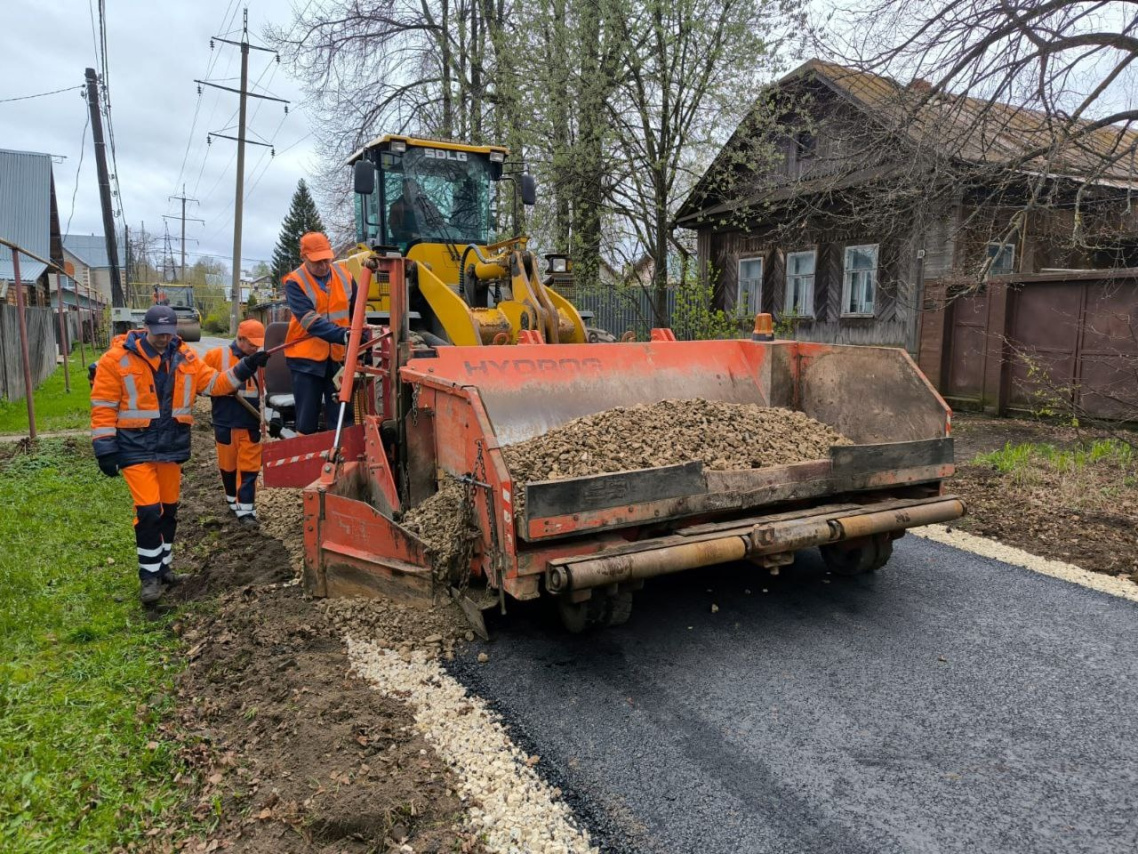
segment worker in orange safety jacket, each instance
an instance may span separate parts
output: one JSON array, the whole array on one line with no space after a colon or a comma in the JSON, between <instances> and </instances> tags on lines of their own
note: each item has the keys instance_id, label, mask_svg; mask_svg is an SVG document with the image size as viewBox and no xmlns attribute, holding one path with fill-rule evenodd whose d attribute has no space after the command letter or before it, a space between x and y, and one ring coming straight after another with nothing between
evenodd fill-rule
<instances>
[{"instance_id":1,"label":"worker in orange safety jacket","mask_svg":"<svg viewBox=\"0 0 1138 854\"><path fill-rule=\"evenodd\" d=\"M357 286L350 272L343 265L333 262L334 253L327 237L322 233L310 232L302 235L299 248L303 264L283 278L285 296L292 314L285 340L286 363L291 373L295 407L296 431L302 435L318 431L321 406L325 413L325 429L332 429L339 412L334 377L344 362ZM345 423L350 424L353 417L349 406L345 411ZM370 332L364 327L363 341L370 340Z\"/></svg>"},{"instance_id":2,"label":"worker in orange safety jacket","mask_svg":"<svg viewBox=\"0 0 1138 854\"><path fill-rule=\"evenodd\" d=\"M144 606L156 605L167 586L176 583L172 547L175 539L182 464L191 457L192 402L197 395L231 395L269 360L264 351L245 357L226 372L213 370L177 337L177 316L170 306L154 305L145 313L145 328L117 336L99 361L91 391L91 424L94 449L101 472L112 477L122 473L132 494L135 510L134 522L141 588L139 596Z\"/></svg>"},{"instance_id":3,"label":"worker in orange safety jacket","mask_svg":"<svg viewBox=\"0 0 1138 854\"><path fill-rule=\"evenodd\" d=\"M259 415L259 387L256 378L249 378L234 396L215 396L211 398L213 427L215 436L218 463L227 503L239 522L250 527L258 525L255 507L256 486L262 462L261 423ZM263 324L256 319L246 319L239 324L235 341L207 352L204 357L206 364L218 371L229 371L244 358L255 354L263 347L265 331ZM243 399L249 408L242 404Z\"/></svg>"}]
</instances>

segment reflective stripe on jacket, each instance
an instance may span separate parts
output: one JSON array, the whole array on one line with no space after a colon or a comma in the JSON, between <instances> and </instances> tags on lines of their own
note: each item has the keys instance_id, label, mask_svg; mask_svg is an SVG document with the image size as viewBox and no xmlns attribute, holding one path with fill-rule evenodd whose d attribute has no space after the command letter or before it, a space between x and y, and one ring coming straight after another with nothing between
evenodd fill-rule
<instances>
[{"instance_id":1,"label":"reflective stripe on jacket","mask_svg":"<svg viewBox=\"0 0 1138 854\"><path fill-rule=\"evenodd\" d=\"M327 291L321 288L303 264L283 278L286 290L291 283L300 288L312 303L313 309L299 317L294 313L290 319L286 340L285 356L289 358L310 360L316 362L330 360L343 362L346 350L342 344L333 344L317 336L301 340L308 334L311 327L321 318L339 327L350 328L350 299L352 288L352 277L340 264L331 263Z\"/></svg>"},{"instance_id":2,"label":"reflective stripe on jacket","mask_svg":"<svg viewBox=\"0 0 1138 854\"><path fill-rule=\"evenodd\" d=\"M153 360L141 349L146 330L135 330L115 338L110 348L99 360L90 393L92 439L96 456L118 453L121 466L141 462L182 462L189 458L193 398L198 394L221 395L232 394L242 383L236 368L220 372L207 365L194 351L177 337L173 337L165 353ZM155 386L161 359L166 359L171 376L160 399Z\"/></svg>"},{"instance_id":3,"label":"reflective stripe on jacket","mask_svg":"<svg viewBox=\"0 0 1138 854\"><path fill-rule=\"evenodd\" d=\"M217 427L248 429L259 434L261 425L259 417L255 417L236 400L238 396L246 400L258 412L260 406L258 385L256 377L251 377L238 390L234 396L215 396L211 398L213 425ZM233 369L243 356L234 343L207 351L203 358L204 362L212 368L223 372Z\"/></svg>"}]
</instances>

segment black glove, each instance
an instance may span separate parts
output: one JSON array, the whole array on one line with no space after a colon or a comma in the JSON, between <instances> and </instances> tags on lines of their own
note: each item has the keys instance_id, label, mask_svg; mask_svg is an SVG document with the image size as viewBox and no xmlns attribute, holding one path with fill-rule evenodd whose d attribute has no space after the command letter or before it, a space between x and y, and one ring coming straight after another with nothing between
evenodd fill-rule
<instances>
[{"instance_id":1,"label":"black glove","mask_svg":"<svg viewBox=\"0 0 1138 854\"><path fill-rule=\"evenodd\" d=\"M118 454L106 454L97 457L97 462L100 469L103 474L109 477L115 477L119 476Z\"/></svg>"},{"instance_id":2,"label":"black glove","mask_svg":"<svg viewBox=\"0 0 1138 854\"><path fill-rule=\"evenodd\" d=\"M340 344L347 345L349 341L350 335L350 328L346 327L340 327L341 331L341 339Z\"/></svg>"},{"instance_id":3,"label":"black glove","mask_svg":"<svg viewBox=\"0 0 1138 854\"><path fill-rule=\"evenodd\" d=\"M242 362L246 364L253 373L258 369L265 367L271 358L271 354L263 349L253 354L243 357Z\"/></svg>"}]
</instances>

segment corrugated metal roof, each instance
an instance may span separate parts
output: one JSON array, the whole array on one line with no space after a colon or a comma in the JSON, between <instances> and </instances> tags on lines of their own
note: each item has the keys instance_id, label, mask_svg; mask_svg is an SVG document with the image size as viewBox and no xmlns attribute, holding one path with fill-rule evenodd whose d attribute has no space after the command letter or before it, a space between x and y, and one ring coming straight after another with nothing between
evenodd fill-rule
<instances>
[{"instance_id":1,"label":"corrugated metal roof","mask_svg":"<svg viewBox=\"0 0 1138 854\"><path fill-rule=\"evenodd\" d=\"M50 216L52 167L50 155L28 152L0 150L0 236L44 258L50 258ZM22 281L33 282L45 271L45 265L23 256L20 262ZM0 247L0 279L12 280L14 276L11 252L7 247Z\"/></svg>"},{"instance_id":2,"label":"corrugated metal roof","mask_svg":"<svg viewBox=\"0 0 1138 854\"><path fill-rule=\"evenodd\" d=\"M107 252L105 237L101 235L68 234L63 236L64 249L81 260L90 268L110 268L110 263ZM120 265L124 263L125 257L121 241L118 246L119 261Z\"/></svg>"}]
</instances>

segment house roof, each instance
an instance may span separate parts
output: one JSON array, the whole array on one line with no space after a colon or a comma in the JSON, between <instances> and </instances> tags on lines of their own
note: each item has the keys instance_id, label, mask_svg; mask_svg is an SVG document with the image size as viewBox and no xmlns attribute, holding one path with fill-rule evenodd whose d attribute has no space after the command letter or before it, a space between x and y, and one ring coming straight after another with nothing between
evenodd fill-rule
<instances>
[{"instance_id":1,"label":"house roof","mask_svg":"<svg viewBox=\"0 0 1138 854\"><path fill-rule=\"evenodd\" d=\"M30 152L0 150L0 236L44 258L50 258L51 240L51 205L52 165L50 155ZM21 281L32 283L46 270L46 265L25 256L20 259ZM14 272L11 249L0 246L0 280L14 280Z\"/></svg>"},{"instance_id":2,"label":"house roof","mask_svg":"<svg viewBox=\"0 0 1138 854\"><path fill-rule=\"evenodd\" d=\"M65 250L76 257L90 268L107 268L111 266L107 251L106 241L104 235L96 235L68 234L63 236L63 245ZM120 265L123 261L124 255L123 248L120 241L118 248Z\"/></svg>"},{"instance_id":3,"label":"house roof","mask_svg":"<svg viewBox=\"0 0 1138 854\"><path fill-rule=\"evenodd\" d=\"M930 84L918 79L904 86L891 78L812 58L766 89L763 100L774 90L782 90L803 82L819 82L883 127L901 133L912 145L975 165L1011 168L1022 173L1074 179L1114 187L1138 187L1138 176L1131 162L1111 162L1112 154L1138 147L1138 132L1111 125L1095 129L1090 121L1078 121L1073 126L1078 141L1056 146L1056 118L1040 111L964 96L933 93ZM716 172L723 156L742 132L742 124L678 210L677 222L736 206L716 200L708 206L707 179Z\"/></svg>"}]
</instances>

